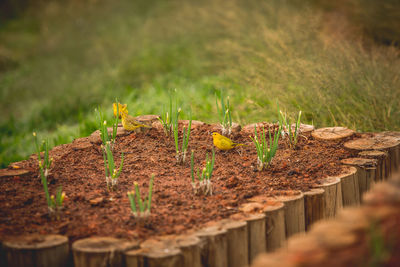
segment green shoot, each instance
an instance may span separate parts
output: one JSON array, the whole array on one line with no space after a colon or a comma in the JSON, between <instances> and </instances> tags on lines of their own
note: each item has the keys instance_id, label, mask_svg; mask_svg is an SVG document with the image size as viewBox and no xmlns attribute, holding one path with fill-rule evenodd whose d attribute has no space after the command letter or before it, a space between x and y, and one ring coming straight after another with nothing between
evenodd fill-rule
<instances>
[{"instance_id":1,"label":"green shoot","mask_svg":"<svg viewBox=\"0 0 400 267\"><path fill-rule=\"evenodd\" d=\"M283 135L283 136L287 135L288 137L288 144L291 149L295 149L297 144L300 130L299 130L301 115L301 111L299 111L297 121L295 122L294 129L293 128L290 122L287 118L286 113L285 114L281 111L279 111L279 115L280 119L279 118L280 127L284 128Z\"/></svg>"},{"instance_id":2,"label":"green shoot","mask_svg":"<svg viewBox=\"0 0 400 267\"><path fill-rule=\"evenodd\" d=\"M103 156L105 172L107 187L107 188L112 190L116 188L118 180L118 178L120 175L122 171L124 159L124 155L122 151L121 156L121 160L120 164L119 169L116 168L113 155L111 149L110 141L109 141L104 145L106 146L102 145L103 151Z\"/></svg>"},{"instance_id":3,"label":"green shoot","mask_svg":"<svg viewBox=\"0 0 400 267\"><path fill-rule=\"evenodd\" d=\"M141 196L139 187L137 182L134 183L135 189L134 191L127 192L128 197L130 202L131 210L135 218L146 218L150 215L151 209L152 194L153 188L154 175L153 173L150 179L148 195L143 200Z\"/></svg>"},{"instance_id":4,"label":"green shoot","mask_svg":"<svg viewBox=\"0 0 400 267\"><path fill-rule=\"evenodd\" d=\"M117 131L118 127L119 119L119 110L120 102L119 104L117 97L115 100L116 106L117 116L114 116L114 121L112 127L113 131L112 132L111 140L113 144L115 144Z\"/></svg>"},{"instance_id":5,"label":"green shoot","mask_svg":"<svg viewBox=\"0 0 400 267\"><path fill-rule=\"evenodd\" d=\"M62 192L62 187L59 187L57 191L56 196L52 195L49 194L47 178L53 161L53 159L49 157L49 143L47 139L43 141L44 152L44 156L42 160L41 155L41 149L39 145L37 136L35 132L33 134L36 148L38 157L39 170L43 187L45 194L47 204L50 215L55 215L58 220L59 216L59 212L62 208L63 201L65 196L65 192Z\"/></svg>"},{"instance_id":6,"label":"green shoot","mask_svg":"<svg viewBox=\"0 0 400 267\"><path fill-rule=\"evenodd\" d=\"M194 169L194 151L191 152L191 172L192 186L195 193L196 194L212 195L212 185L211 180L214 167L215 157L215 151L213 147L212 152L212 158L210 162L209 158L207 152L206 159L206 165L202 170L201 175L198 169L197 168L196 175L198 179L198 183L197 184L195 180Z\"/></svg>"},{"instance_id":7,"label":"green shoot","mask_svg":"<svg viewBox=\"0 0 400 267\"><path fill-rule=\"evenodd\" d=\"M180 151L179 144L178 123L179 119L179 115L181 111L180 107L177 112L175 117L173 119L173 129L174 137L176 152L176 156L175 156L178 163L182 164L184 163L186 159L187 149L189 141L191 130L192 119L191 112L190 113L190 118L188 128L184 127L183 126L182 134L182 138L181 149Z\"/></svg>"},{"instance_id":8,"label":"green shoot","mask_svg":"<svg viewBox=\"0 0 400 267\"><path fill-rule=\"evenodd\" d=\"M115 116L114 121L112 127L112 132L110 135L108 132L107 122L104 118L104 116L100 108L98 108L97 119L98 117L100 135L102 142L103 146L108 142L110 141L111 145L111 149L113 149L113 145L115 144L117 131L119 118L117 117L119 116ZM117 114L119 114L119 105L117 104L116 106L117 110Z\"/></svg>"},{"instance_id":9,"label":"green shoot","mask_svg":"<svg viewBox=\"0 0 400 267\"><path fill-rule=\"evenodd\" d=\"M172 95L170 91L169 96L169 111L165 111L165 107L163 107L161 118L158 118L163 127L165 135L168 137L171 134L172 130L172 108Z\"/></svg>"},{"instance_id":10,"label":"green shoot","mask_svg":"<svg viewBox=\"0 0 400 267\"><path fill-rule=\"evenodd\" d=\"M232 120L230 107L229 96L227 98L226 105L224 98L223 92L221 89L220 94L220 104L218 104L218 98L216 93L216 101L217 113L220 114L220 122L222 129L222 135L230 135L232 131Z\"/></svg>"},{"instance_id":11,"label":"green shoot","mask_svg":"<svg viewBox=\"0 0 400 267\"><path fill-rule=\"evenodd\" d=\"M269 147L267 143L265 131L263 126L262 132L259 137L256 126L255 127L255 131L254 138L250 137L255 145L256 147L257 152L257 156L258 170L261 171L265 168L269 166L270 163L275 155L278 148L278 142L281 130L281 128L280 128L274 132L274 137L272 141L271 133L269 130Z\"/></svg>"}]
</instances>

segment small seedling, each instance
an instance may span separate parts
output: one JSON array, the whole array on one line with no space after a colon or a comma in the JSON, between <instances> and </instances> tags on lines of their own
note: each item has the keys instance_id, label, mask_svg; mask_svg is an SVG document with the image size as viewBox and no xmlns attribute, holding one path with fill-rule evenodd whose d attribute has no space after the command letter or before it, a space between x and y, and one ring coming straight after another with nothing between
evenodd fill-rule
<instances>
[{"instance_id":1,"label":"small seedling","mask_svg":"<svg viewBox=\"0 0 400 267\"><path fill-rule=\"evenodd\" d=\"M232 122L231 111L230 107L229 96L227 98L226 105L224 98L223 92L221 89L220 96L220 104L218 104L218 98L216 93L216 101L217 113L220 114L220 124L222 128L222 135L230 135L232 131Z\"/></svg>"},{"instance_id":2,"label":"small seedling","mask_svg":"<svg viewBox=\"0 0 400 267\"><path fill-rule=\"evenodd\" d=\"M121 154L121 160L120 164L119 169L116 168L113 155L111 149L110 145L110 141L109 141L104 145L102 145L103 157L104 162L105 172L107 187L110 191L116 189L117 183L123 167L124 157L123 151Z\"/></svg>"},{"instance_id":3,"label":"small seedling","mask_svg":"<svg viewBox=\"0 0 400 267\"><path fill-rule=\"evenodd\" d=\"M198 181L196 182L194 171L194 151L191 152L191 172L192 186L195 194L213 195L212 194L212 185L211 180L214 167L215 157L215 151L213 147L212 152L212 158L210 162L207 152L206 157L206 165L202 170L201 175L199 169L196 170L196 174Z\"/></svg>"},{"instance_id":4,"label":"small seedling","mask_svg":"<svg viewBox=\"0 0 400 267\"><path fill-rule=\"evenodd\" d=\"M59 220L59 212L61 211L63 202L65 195L62 191L62 187L59 187L56 194L55 199L53 194L50 198L48 188L48 184L47 179L53 160L52 158L49 158L49 144L47 139L43 141L44 152L44 156L42 161L41 154L41 149L39 145L37 136L35 132L33 134L38 157L38 161L39 169L41 180L45 194L47 204L49 213L52 217L54 216Z\"/></svg>"},{"instance_id":5,"label":"small seedling","mask_svg":"<svg viewBox=\"0 0 400 267\"><path fill-rule=\"evenodd\" d=\"M274 132L274 137L272 141L271 133L269 130L269 147L267 143L265 131L263 126L262 132L259 137L257 130L256 125L255 126L254 132L255 130L254 138L250 137L255 145L256 147L257 152L257 156L258 170L261 171L265 168L268 167L272 160L275 155L278 148L278 142L281 130L281 128L280 128Z\"/></svg>"},{"instance_id":6,"label":"small seedling","mask_svg":"<svg viewBox=\"0 0 400 267\"><path fill-rule=\"evenodd\" d=\"M151 206L152 196L154 175L153 173L150 179L148 195L143 200L141 196L139 187L137 182L134 183L135 189L127 193L130 203L132 213L135 218L144 219L142 218L147 218L150 214L151 210Z\"/></svg>"},{"instance_id":7,"label":"small seedling","mask_svg":"<svg viewBox=\"0 0 400 267\"><path fill-rule=\"evenodd\" d=\"M104 118L104 116L100 108L97 109L98 112L97 115L99 126L100 136L104 147L107 142L110 142L110 146L112 150L114 146L116 139L117 130L119 121L119 116L115 116L114 119L112 126L112 132L110 135L108 132L107 122ZM121 105L117 101L118 105L113 106L114 109L116 109L114 113L116 114L120 114L120 109ZM126 110L126 108L123 109Z\"/></svg>"},{"instance_id":8,"label":"small seedling","mask_svg":"<svg viewBox=\"0 0 400 267\"><path fill-rule=\"evenodd\" d=\"M51 194L50 201L49 211L54 214L57 219L59 219L60 215L60 213L63 207L63 203L65 196L65 192L62 191L62 186L58 187L56 194L56 196L52 195Z\"/></svg>"},{"instance_id":9,"label":"small seedling","mask_svg":"<svg viewBox=\"0 0 400 267\"><path fill-rule=\"evenodd\" d=\"M172 103L172 94L170 90L169 95L169 111L166 111L166 109L164 106L161 114L161 118L158 118L163 127L164 132L167 137L171 135L172 129L172 118L173 114ZM175 110L175 114L177 111L178 110Z\"/></svg>"},{"instance_id":10,"label":"small seedling","mask_svg":"<svg viewBox=\"0 0 400 267\"><path fill-rule=\"evenodd\" d=\"M279 111L279 118L280 127L284 130L282 131L282 135L284 138L287 134L288 140L288 144L291 149L295 149L297 144L300 130L299 130L301 115L301 111L299 111L297 120L293 129L290 122L287 118L286 114L281 111Z\"/></svg>"},{"instance_id":11,"label":"small seedling","mask_svg":"<svg viewBox=\"0 0 400 267\"><path fill-rule=\"evenodd\" d=\"M178 125L179 115L182 109L178 109L178 111L176 115L173 120L173 125L172 123L173 129L174 137L176 152L176 156L177 163L183 164L184 163L186 159L187 149L191 131L191 127L192 121L191 114L190 112L190 117L189 124L187 129L186 131L186 127L183 127L182 132L182 139L181 150L179 150L179 142Z\"/></svg>"}]
</instances>

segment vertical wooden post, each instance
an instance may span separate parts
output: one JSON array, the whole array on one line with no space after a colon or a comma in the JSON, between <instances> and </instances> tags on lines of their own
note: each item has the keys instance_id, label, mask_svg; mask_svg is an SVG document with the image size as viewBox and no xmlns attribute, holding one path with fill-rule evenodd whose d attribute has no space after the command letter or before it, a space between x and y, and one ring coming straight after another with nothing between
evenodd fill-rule
<instances>
[{"instance_id":1,"label":"vertical wooden post","mask_svg":"<svg viewBox=\"0 0 400 267\"><path fill-rule=\"evenodd\" d=\"M359 182L358 184L357 169L354 167L349 167L348 169L344 169L344 173L338 177L341 181L341 185L343 200L343 205L344 207L354 205L359 205L360 203Z\"/></svg>"},{"instance_id":2,"label":"vertical wooden post","mask_svg":"<svg viewBox=\"0 0 400 267\"><path fill-rule=\"evenodd\" d=\"M359 152L358 156L361 158L365 158L378 160L377 161L376 169L376 173L375 178L376 178L375 182L377 182L385 180L387 176L386 173L386 164L388 155L387 152L383 151L373 150L369 150L371 151L363 151Z\"/></svg>"},{"instance_id":3,"label":"vertical wooden post","mask_svg":"<svg viewBox=\"0 0 400 267\"><path fill-rule=\"evenodd\" d=\"M337 214L339 210L343 208L343 199L342 192L341 181L339 177L329 177L324 179L318 187L318 188L322 188L325 192L324 196L323 194L324 199L324 203L325 211L324 218L333 218Z\"/></svg>"},{"instance_id":4,"label":"vertical wooden post","mask_svg":"<svg viewBox=\"0 0 400 267\"><path fill-rule=\"evenodd\" d=\"M63 266L67 266L69 253L68 238L60 235L28 235L26 236L22 236L12 240L4 241L3 244L8 267L26 266L38 266L42 267Z\"/></svg>"},{"instance_id":5,"label":"vertical wooden post","mask_svg":"<svg viewBox=\"0 0 400 267\"><path fill-rule=\"evenodd\" d=\"M304 197L305 217L305 228L307 232L310 229L311 225L319 220L323 219L325 215L325 207L324 196L325 192L323 189L319 188L314 188L316 189L311 189L311 190L304 193Z\"/></svg>"},{"instance_id":6,"label":"vertical wooden post","mask_svg":"<svg viewBox=\"0 0 400 267\"><path fill-rule=\"evenodd\" d=\"M218 267L228 267L228 254L227 231L224 229L219 229L215 226L213 226L202 229L194 234L201 239L201 258L203 266Z\"/></svg>"},{"instance_id":7,"label":"vertical wooden post","mask_svg":"<svg viewBox=\"0 0 400 267\"><path fill-rule=\"evenodd\" d=\"M286 239L297 233L305 232L304 195L299 191L280 191L281 195L275 197L276 200L284 203L285 205L284 209L285 213L285 223Z\"/></svg>"},{"instance_id":8,"label":"vertical wooden post","mask_svg":"<svg viewBox=\"0 0 400 267\"><path fill-rule=\"evenodd\" d=\"M218 222L218 225L227 230L228 254L228 267L236 267L247 266L248 262L248 232L247 225L246 221L240 220L225 219Z\"/></svg>"},{"instance_id":9,"label":"vertical wooden post","mask_svg":"<svg viewBox=\"0 0 400 267\"><path fill-rule=\"evenodd\" d=\"M375 176L376 172L375 171L377 164L377 160L373 159L359 158L348 158L346 159L340 160L342 164L350 166L354 166L357 170L357 174L359 185L360 200L362 199L362 195L366 192L369 191L372 185L377 179Z\"/></svg>"},{"instance_id":10,"label":"vertical wooden post","mask_svg":"<svg viewBox=\"0 0 400 267\"><path fill-rule=\"evenodd\" d=\"M72 245L73 254L75 267L92 267L101 266L114 267L120 266L124 262L124 258L123 253L128 250L138 248L140 243L133 241L129 241L108 237L91 237L76 241Z\"/></svg>"}]
</instances>

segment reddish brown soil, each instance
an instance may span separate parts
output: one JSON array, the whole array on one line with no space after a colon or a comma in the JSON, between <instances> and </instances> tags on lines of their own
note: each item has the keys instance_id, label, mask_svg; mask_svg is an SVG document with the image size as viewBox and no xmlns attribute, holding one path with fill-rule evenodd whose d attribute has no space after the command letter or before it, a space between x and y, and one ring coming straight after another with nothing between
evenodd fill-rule
<instances>
[{"instance_id":1,"label":"reddish brown soil","mask_svg":"<svg viewBox=\"0 0 400 267\"><path fill-rule=\"evenodd\" d=\"M190 174L190 154L185 165L176 165L173 139L165 137L161 129L153 128L145 133L135 133L117 138L114 154L118 165L120 160L120 152L125 152L125 162L116 192L109 192L106 188L103 159L99 145L90 143L87 138L76 139L73 143L54 148L51 154L55 160L49 176L49 191L54 194L57 187L61 185L67 196L62 218L57 221L48 218L45 197L38 173L36 157L14 164L31 172L27 175L4 178L0 179L0 239L25 233L56 233L68 236L70 241L94 235L142 239L156 235L179 233L191 228L196 228L209 221L227 217L238 211L238 206L251 197L257 195L273 195L279 190L295 189L305 191L316 185L323 177L340 174L341 170L340 160L352 156L350 152L343 149L343 142L326 142L316 141L312 137L302 138L296 150L289 150L284 140L280 140L279 149L271 167L261 172L256 171L256 150L247 133L241 132L232 137L236 141L249 145L226 152L216 151L215 168L212 179L214 195L210 196L193 195ZM147 194L148 182L152 172L155 176L151 216L145 225L137 223L132 217L126 192L133 189L134 180L138 182L143 192ZM195 127L190 138L189 151L195 149L195 167L204 167L205 153L211 154L212 143L211 126L206 124ZM90 200L100 198L99 204L91 204Z\"/></svg>"}]
</instances>

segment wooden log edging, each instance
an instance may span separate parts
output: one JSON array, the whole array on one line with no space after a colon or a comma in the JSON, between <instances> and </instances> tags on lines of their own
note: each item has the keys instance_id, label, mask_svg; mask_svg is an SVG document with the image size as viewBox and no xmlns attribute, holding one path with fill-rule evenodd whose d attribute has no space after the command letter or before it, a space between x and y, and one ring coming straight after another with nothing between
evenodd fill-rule
<instances>
[{"instance_id":1,"label":"wooden log edging","mask_svg":"<svg viewBox=\"0 0 400 267\"><path fill-rule=\"evenodd\" d=\"M325 213L326 215L325 208L325 190L320 188L316 188L308 191L304 193L305 223L305 230L307 231L310 229L311 225L320 220L325 218Z\"/></svg>"},{"instance_id":2,"label":"wooden log edging","mask_svg":"<svg viewBox=\"0 0 400 267\"><path fill-rule=\"evenodd\" d=\"M354 167L344 168L344 173L338 177L341 181L341 185L343 204L344 207L349 206L355 205L359 205L360 203L359 183L357 173L357 169Z\"/></svg>"},{"instance_id":3,"label":"wooden log edging","mask_svg":"<svg viewBox=\"0 0 400 267\"><path fill-rule=\"evenodd\" d=\"M227 244L228 266L237 267L246 266L248 263L248 233L247 224L245 221L241 220L223 219L217 223L219 227L224 228L227 232Z\"/></svg>"},{"instance_id":4,"label":"wooden log edging","mask_svg":"<svg viewBox=\"0 0 400 267\"><path fill-rule=\"evenodd\" d=\"M211 227L204 228L196 232L195 235L202 241L200 246L201 252L201 260L203 266L217 267L228 267L228 253L227 232L225 229L221 229L215 226L209 226Z\"/></svg>"},{"instance_id":5,"label":"wooden log edging","mask_svg":"<svg viewBox=\"0 0 400 267\"><path fill-rule=\"evenodd\" d=\"M362 195L366 192L369 191L376 179L377 181L376 174L376 167L378 163L376 159L356 158L348 158L346 159L340 160L342 164L350 166L354 166L357 170L357 174L359 186L360 200L362 199Z\"/></svg>"},{"instance_id":6,"label":"wooden log edging","mask_svg":"<svg viewBox=\"0 0 400 267\"><path fill-rule=\"evenodd\" d=\"M123 254L125 251L139 247L139 243L134 241L128 241L120 239L109 237L88 237L90 238L81 239L73 243L72 247L74 262L74 267L87 267L106 266L115 267L120 266L124 263L124 258Z\"/></svg>"},{"instance_id":7,"label":"wooden log edging","mask_svg":"<svg viewBox=\"0 0 400 267\"><path fill-rule=\"evenodd\" d=\"M318 187L324 190L324 196L323 194L324 204L324 213L323 217L326 218L331 218L335 217L338 212L343 208L343 197L342 192L341 179L338 177L326 177Z\"/></svg>"},{"instance_id":8,"label":"wooden log edging","mask_svg":"<svg viewBox=\"0 0 400 267\"><path fill-rule=\"evenodd\" d=\"M6 266L12 267L23 266L40 266L44 267L59 266L67 266L68 262L69 252L68 238L60 235L27 235L8 241L4 241L2 244L7 264Z\"/></svg>"},{"instance_id":9,"label":"wooden log edging","mask_svg":"<svg viewBox=\"0 0 400 267\"><path fill-rule=\"evenodd\" d=\"M384 136L377 134L375 136L356 139L344 143L345 148L351 151L359 152L373 150L380 150L384 151L388 153L388 157L390 164L387 169L389 177L393 172L395 172L399 165L399 157L400 157L399 153L400 140L394 137L390 136Z\"/></svg>"},{"instance_id":10,"label":"wooden log edging","mask_svg":"<svg viewBox=\"0 0 400 267\"><path fill-rule=\"evenodd\" d=\"M183 255L180 249L173 247L156 247L144 249L143 248L140 254L143 258L143 266L150 267L184 267L183 263L184 259L183 260Z\"/></svg>"},{"instance_id":11,"label":"wooden log edging","mask_svg":"<svg viewBox=\"0 0 400 267\"><path fill-rule=\"evenodd\" d=\"M232 218L234 219L246 221L247 225L248 258L249 265L257 255L263 252L267 252L266 245L266 216L262 210L263 205L259 203L254 202L252 203L247 203L238 208L244 213L242 213L233 215Z\"/></svg>"},{"instance_id":12,"label":"wooden log edging","mask_svg":"<svg viewBox=\"0 0 400 267\"><path fill-rule=\"evenodd\" d=\"M297 233L305 232L305 222L304 195L299 191L285 191L280 195L273 198L277 200L284 203L285 225L286 239Z\"/></svg>"},{"instance_id":13,"label":"wooden log edging","mask_svg":"<svg viewBox=\"0 0 400 267\"><path fill-rule=\"evenodd\" d=\"M400 206L400 172L397 176L392 178L386 182L377 184L368 192L364 196L363 204L359 207L349 207L340 212L338 216L331 220L325 220L316 224L307 235L294 237L288 242L288 248L280 250L274 253L259 255L252 267L272 266L277 267L326 266L363 266L374 265L376 262L376 254L371 253L371 229L379 229L379 233L389 233L389 236L380 234L379 236L382 240L381 246L386 248L391 247L399 247L400 241L390 238L390 232L398 233L398 225L394 222L400 215L399 204ZM398 255L395 250L388 249L385 253L385 258L380 258L379 265L395 264L398 260Z\"/></svg>"},{"instance_id":14,"label":"wooden log edging","mask_svg":"<svg viewBox=\"0 0 400 267\"><path fill-rule=\"evenodd\" d=\"M254 202L247 203L243 205L240 209L244 212L253 212L260 209L265 216L265 236L266 248L267 252L271 252L285 245L286 237L285 218L284 203L271 199L273 198L262 196L257 196L250 199L249 200Z\"/></svg>"},{"instance_id":15,"label":"wooden log edging","mask_svg":"<svg viewBox=\"0 0 400 267\"><path fill-rule=\"evenodd\" d=\"M390 161L388 158L388 153L384 151L374 150L370 150L368 151L362 151L358 153L358 156L362 158L373 159L377 161L376 169L375 182L379 182L387 179L388 177L388 168L390 168Z\"/></svg>"}]
</instances>

